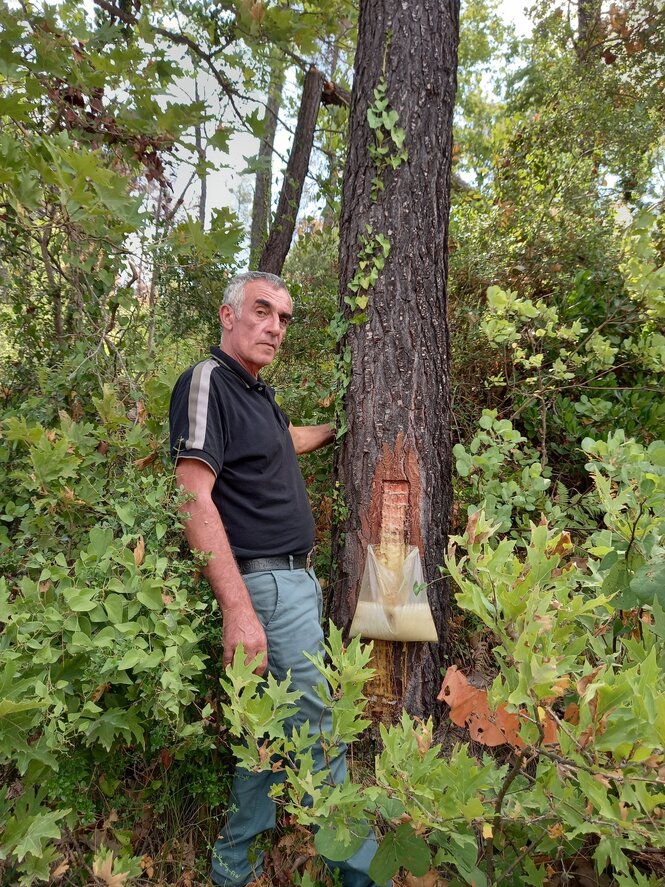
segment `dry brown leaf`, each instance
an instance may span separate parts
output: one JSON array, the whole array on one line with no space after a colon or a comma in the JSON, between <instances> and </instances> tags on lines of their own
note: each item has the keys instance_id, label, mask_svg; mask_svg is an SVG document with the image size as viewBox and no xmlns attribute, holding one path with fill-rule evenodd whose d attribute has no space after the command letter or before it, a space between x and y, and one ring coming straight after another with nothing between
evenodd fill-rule
<instances>
[{"instance_id":1,"label":"dry brown leaf","mask_svg":"<svg viewBox=\"0 0 665 887\"><path fill-rule=\"evenodd\" d=\"M446 671L438 699L447 703L450 707L449 717L458 726L467 726L473 739L483 744L493 747L507 743L517 747L523 747L524 743L518 735L519 719L518 714L506 712L505 707L501 707L495 712L490 712L487 700L487 692L469 684L466 678L454 665Z\"/></svg>"},{"instance_id":2,"label":"dry brown leaf","mask_svg":"<svg viewBox=\"0 0 665 887\"><path fill-rule=\"evenodd\" d=\"M547 831L550 837L555 839L563 836L565 832L564 827L562 823L556 823L555 825L548 827Z\"/></svg>"},{"instance_id":3,"label":"dry brown leaf","mask_svg":"<svg viewBox=\"0 0 665 887\"><path fill-rule=\"evenodd\" d=\"M564 696L571 683L571 678L569 675L565 675L557 680L552 687L552 698L556 697L557 698Z\"/></svg>"},{"instance_id":4,"label":"dry brown leaf","mask_svg":"<svg viewBox=\"0 0 665 887\"><path fill-rule=\"evenodd\" d=\"M432 740L432 724L418 719L418 729L414 730L419 754L422 758L424 756L431 746Z\"/></svg>"},{"instance_id":5,"label":"dry brown leaf","mask_svg":"<svg viewBox=\"0 0 665 887\"><path fill-rule=\"evenodd\" d=\"M68 871L70 867L70 863L63 857L57 865L51 872L51 879L56 880L58 879Z\"/></svg>"},{"instance_id":6,"label":"dry brown leaf","mask_svg":"<svg viewBox=\"0 0 665 887\"><path fill-rule=\"evenodd\" d=\"M520 716L526 716L525 712L509 712L504 705L494 711L490 711L486 690L472 686L456 666L451 666L445 674L438 700L446 702L450 708L449 717L456 726L466 726L474 740L491 747L508 744L516 748L525 748L525 743L519 735ZM558 736L556 722L542 709L542 719L545 744L556 744Z\"/></svg>"},{"instance_id":7,"label":"dry brown leaf","mask_svg":"<svg viewBox=\"0 0 665 887\"><path fill-rule=\"evenodd\" d=\"M145 468L149 465L153 463L157 458L157 453L158 452L154 451L144 457L135 459L134 461L134 465L141 470Z\"/></svg>"},{"instance_id":8,"label":"dry brown leaf","mask_svg":"<svg viewBox=\"0 0 665 887\"><path fill-rule=\"evenodd\" d=\"M93 862L93 874L99 879L108 887L123 887L128 877L128 873L121 873L113 874L113 870L114 854L111 852L102 860L96 857Z\"/></svg>"},{"instance_id":9,"label":"dry brown leaf","mask_svg":"<svg viewBox=\"0 0 665 887\"><path fill-rule=\"evenodd\" d=\"M577 703L571 702L567 706L564 712L563 719L568 723L575 725L579 724L579 718L580 714L579 707Z\"/></svg>"},{"instance_id":10,"label":"dry brown leaf","mask_svg":"<svg viewBox=\"0 0 665 887\"><path fill-rule=\"evenodd\" d=\"M109 683L103 683L96 688L93 692L90 697L90 701L95 703L113 686Z\"/></svg>"},{"instance_id":11,"label":"dry brown leaf","mask_svg":"<svg viewBox=\"0 0 665 887\"><path fill-rule=\"evenodd\" d=\"M495 747L507 743L514 747L522 748L525 744L518 734L519 722L517 714L507 712L499 708L493 715L476 717L469 722L469 731L472 739L490 747Z\"/></svg>"},{"instance_id":12,"label":"dry brown leaf","mask_svg":"<svg viewBox=\"0 0 665 887\"><path fill-rule=\"evenodd\" d=\"M568 531L563 531L556 545L552 550L548 549L546 552L549 556L556 555L560 556L569 551L573 547L572 544L570 534Z\"/></svg>"},{"instance_id":13,"label":"dry brown leaf","mask_svg":"<svg viewBox=\"0 0 665 887\"><path fill-rule=\"evenodd\" d=\"M258 1L253 3L249 11L250 16L256 23L260 25L263 21L265 17L266 12L265 8L265 4L260 0L256 0Z\"/></svg>"},{"instance_id":14,"label":"dry brown leaf","mask_svg":"<svg viewBox=\"0 0 665 887\"><path fill-rule=\"evenodd\" d=\"M135 565L138 567L142 564L145 554L145 542L143 536L139 536L136 546L133 553Z\"/></svg>"},{"instance_id":15,"label":"dry brown leaf","mask_svg":"<svg viewBox=\"0 0 665 887\"><path fill-rule=\"evenodd\" d=\"M405 887L448 887L449 881L443 878L436 870L432 869L423 876L417 876L407 873L404 878L404 882Z\"/></svg>"},{"instance_id":16,"label":"dry brown leaf","mask_svg":"<svg viewBox=\"0 0 665 887\"><path fill-rule=\"evenodd\" d=\"M576 688L579 695L582 696L585 692L587 688L593 681L600 671L601 669L601 665L587 675L580 679L576 684Z\"/></svg>"},{"instance_id":17,"label":"dry brown leaf","mask_svg":"<svg viewBox=\"0 0 665 887\"><path fill-rule=\"evenodd\" d=\"M269 744L269 740L266 738L263 742L258 748L259 756L261 763L265 763L269 759L270 755L268 748Z\"/></svg>"},{"instance_id":18,"label":"dry brown leaf","mask_svg":"<svg viewBox=\"0 0 665 887\"><path fill-rule=\"evenodd\" d=\"M170 605L174 601L174 597L171 595L163 592L162 595L163 604L166 606Z\"/></svg>"},{"instance_id":19,"label":"dry brown leaf","mask_svg":"<svg viewBox=\"0 0 665 887\"><path fill-rule=\"evenodd\" d=\"M475 511L468 519L466 529L466 533L469 544L474 544L476 541L476 529L478 521L480 517L480 511Z\"/></svg>"},{"instance_id":20,"label":"dry brown leaf","mask_svg":"<svg viewBox=\"0 0 665 887\"><path fill-rule=\"evenodd\" d=\"M152 879L154 876L154 860L148 855L144 855L140 861L140 865L147 877Z\"/></svg>"}]
</instances>

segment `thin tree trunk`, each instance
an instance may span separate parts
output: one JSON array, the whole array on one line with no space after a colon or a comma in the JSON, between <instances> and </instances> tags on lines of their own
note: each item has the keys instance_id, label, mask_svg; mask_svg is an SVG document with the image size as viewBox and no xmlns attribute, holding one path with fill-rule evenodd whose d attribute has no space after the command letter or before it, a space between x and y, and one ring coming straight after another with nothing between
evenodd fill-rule
<instances>
[{"instance_id":1,"label":"thin tree trunk","mask_svg":"<svg viewBox=\"0 0 665 887\"><path fill-rule=\"evenodd\" d=\"M153 255L152 265L148 295L148 313L149 317L148 326L148 351L152 354L154 344L156 325L157 287L158 273L158 269L156 260ZM160 183L154 222L155 230L159 232L162 221L162 211L164 203L165 191L165 187L164 183Z\"/></svg>"},{"instance_id":2,"label":"thin tree trunk","mask_svg":"<svg viewBox=\"0 0 665 887\"><path fill-rule=\"evenodd\" d=\"M64 328L62 312L62 297L60 287L56 280L53 267L48 250L48 247L51 234L51 224L50 220L43 230L39 243L43 262L48 282L48 289L52 300L54 337L57 343L61 345L64 343Z\"/></svg>"},{"instance_id":3,"label":"thin tree trunk","mask_svg":"<svg viewBox=\"0 0 665 887\"><path fill-rule=\"evenodd\" d=\"M353 616L369 543L380 543L390 498L404 501L403 542L420 549L430 603L440 640L439 644L380 642L381 682L386 707L380 717L404 707L416 716L435 712L445 648L448 596L440 575L451 505L451 459L449 345L446 311L447 243L450 191L453 111L456 82L459 0L419 0L418 4L395 0L362 0L340 227L340 304L344 312L348 285L358 269L362 238L381 234L390 240L390 254L375 285L369 290L368 322L351 326L341 348L350 347L352 368L346 396L347 431L336 459L336 477L341 483L348 513L334 538L334 569L330 607L335 622L348 629ZM408 160L395 169L380 173L384 188L372 199L372 180L378 175L369 154L374 138L367 121L367 108L374 104L374 89L385 75L389 104L399 115L397 126L405 130Z\"/></svg>"},{"instance_id":4,"label":"thin tree trunk","mask_svg":"<svg viewBox=\"0 0 665 887\"><path fill-rule=\"evenodd\" d=\"M195 148L201 167L199 174L200 184L200 191L198 213L199 222L203 230L205 226L207 193L207 174L205 170L204 164L206 157L206 152L202 145L202 129L200 124L195 126ZM199 98L198 85L195 81L195 100L198 104Z\"/></svg>"},{"instance_id":5,"label":"thin tree trunk","mask_svg":"<svg viewBox=\"0 0 665 887\"><path fill-rule=\"evenodd\" d=\"M329 195L336 194L340 177L340 168L338 158L335 154L331 144L332 140L328 139L329 145L331 149L328 154L329 159L328 162L329 166L327 190ZM326 201L322 213L322 221L324 226L328 228L333 226L336 222L336 212L335 201L329 197ZM339 59L339 46L336 41L331 47L327 62L329 72L330 80L334 81L336 76Z\"/></svg>"},{"instance_id":6,"label":"thin tree trunk","mask_svg":"<svg viewBox=\"0 0 665 887\"><path fill-rule=\"evenodd\" d=\"M281 104L284 81L284 71L280 64L276 62L271 71L266 107L264 131L258 151L259 168L256 172L250 236L250 269L257 267L268 235L268 223L271 200L272 158L279 111Z\"/></svg>"},{"instance_id":7,"label":"thin tree trunk","mask_svg":"<svg viewBox=\"0 0 665 887\"><path fill-rule=\"evenodd\" d=\"M315 127L321 100L324 75L312 65L305 77L296 130L276 213L270 233L259 262L259 270L276 274L280 274L291 243L314 138Z\"/></svg>"}]
</instances>

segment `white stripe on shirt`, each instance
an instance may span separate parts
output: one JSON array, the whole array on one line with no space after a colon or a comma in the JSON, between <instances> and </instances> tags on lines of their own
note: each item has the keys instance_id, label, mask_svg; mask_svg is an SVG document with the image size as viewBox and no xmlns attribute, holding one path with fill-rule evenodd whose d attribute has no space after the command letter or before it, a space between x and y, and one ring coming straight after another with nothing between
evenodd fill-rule
<instances>
[{"instance_id":1,"label":"white stripe on shirt","mask_svg":"<svg viewBox=\"0 0 665 887\"><path fill-rule=\"evenodd\" d=\"M193 372L189 391L188 410L189 438L185 441L185 450L203 450L207 431L208 407L210 392L210 378L213 370L217 367L217 363L211 358L196 365Z\"/></svg>"}]
</instances>

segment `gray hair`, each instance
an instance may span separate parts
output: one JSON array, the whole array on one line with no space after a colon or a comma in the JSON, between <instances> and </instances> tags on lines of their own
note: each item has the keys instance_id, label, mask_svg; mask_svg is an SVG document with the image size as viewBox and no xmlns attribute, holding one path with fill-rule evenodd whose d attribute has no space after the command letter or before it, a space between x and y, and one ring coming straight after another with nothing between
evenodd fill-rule
<instances>
[{"instance_id":1,"label":"gray hair","mask_svg":"<svg viewBox=\"0 0 665 887\"><path fill-rule=\"evenodd\" d=\"M262 280L272 285L274 289L288 291L285 281L280 277L272 273L255 271L240 273L230 280L225 290L222 304L228 305L233 309L235 314L239 317L241 313L244 299L246 285L253 281Z\"/></svg>"}]
</instances>

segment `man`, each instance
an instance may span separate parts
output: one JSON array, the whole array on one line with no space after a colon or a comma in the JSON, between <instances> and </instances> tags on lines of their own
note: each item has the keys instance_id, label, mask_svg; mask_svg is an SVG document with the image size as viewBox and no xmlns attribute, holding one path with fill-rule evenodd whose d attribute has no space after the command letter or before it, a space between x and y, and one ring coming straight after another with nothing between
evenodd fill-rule
<instances>
[{"instance_id":1,"label":"man","mask_svg":"<svg viewBox=\"0 0 665 887\"><path fill-rule=\"evenodd\" d=\"M314 691L321 677L303 653L317 654L323 647L321 589L307 559L314 542L314 522L296 455L312 451L334 440L331 425L294 427L276 403L273 392L260 378L259 371L272 362L282 343L292 314L292 302L283 280L275 275L255 272L238 275L228 285L220 311L222 346L211 349L211 357L184 373L175 386L170 407L171 445L178 484L194 496L183 508L190 516L184 528L190 547L211 554L204 573L213 590L223 616L223 663L229 665L240 642L249 661L260 655L259 674L269 671L282 681L291 668L293 687L303 694L291 725L297 728L308 719L312 731L331 729L331 716ZM234 777L229 817L213 851L212 882L230 887L249 884L262 870L262 857L250 863L248 856L257 836L275 825L275 807L267 792L280 773L249 773L238 768ZM359 852L345 863L337 863L344 887L367 887L373 883L366 872L377 845L369 837ZM342 782L346 771L344 751L329 766L332 780ZM315 747L317 770L326 766L322 748Z\"/></svg>"}]
</instances>

